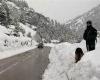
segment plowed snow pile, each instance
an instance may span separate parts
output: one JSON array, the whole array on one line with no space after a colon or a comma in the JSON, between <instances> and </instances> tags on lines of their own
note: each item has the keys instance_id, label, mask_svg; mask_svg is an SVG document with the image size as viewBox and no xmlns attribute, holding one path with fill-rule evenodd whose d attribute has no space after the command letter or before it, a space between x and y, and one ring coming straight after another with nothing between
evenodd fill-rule
<instances>
[{"instance_id":1,"label":"plowed snow pile","mask_svg":"<svg viewBox=\"0 0 100 80\"><path fill-rule=\"evenodd\" d=\"M98 42L96 46L96 50L89 52L86 51L85 42L85 41L80 42L82 43L77 43L73 44L65 43L57 45L54 48L53 47L49 56L50 63L44 73L43 78L42 80L100 80L100 41L98 38ZM75 63L75 51L77 47L81 47L82 48L84 52L84 56L82 57L81 61L80 61L77 63Z\"/></svg>"}]
</instances>

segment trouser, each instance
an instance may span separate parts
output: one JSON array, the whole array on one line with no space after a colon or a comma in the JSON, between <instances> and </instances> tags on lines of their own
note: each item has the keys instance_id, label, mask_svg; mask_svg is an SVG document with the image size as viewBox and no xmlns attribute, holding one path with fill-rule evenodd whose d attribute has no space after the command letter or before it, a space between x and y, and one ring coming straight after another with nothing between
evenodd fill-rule
<instances>
[{"instance_id":1,"label":"trouser","mask_svg":"<svg viewBox=\"0 0 100 80\"><path fill-rule=\"evenodd\" d=\"M90 51L95 50L95 41L90 43L88 42L86 42L87 51Z\"/></svg>"}]
</instances>

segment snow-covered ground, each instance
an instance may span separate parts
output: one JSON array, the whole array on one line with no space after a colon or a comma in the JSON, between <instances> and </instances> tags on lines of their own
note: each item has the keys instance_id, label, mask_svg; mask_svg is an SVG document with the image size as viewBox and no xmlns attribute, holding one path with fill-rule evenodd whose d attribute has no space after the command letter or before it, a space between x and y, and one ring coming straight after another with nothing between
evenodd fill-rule
<instances>
[{"instance_id":1,"label":"snow-covered ground","mask_svg":"<svg viewBox=\"0 0 100 80\"><path fill-rule=\"evenodd\" d=\"M33 46L29 47L24 47L17 49L19 48L8 50L9 51L0 52L0 60L6 58L16 55L20 54L32 49L36 48L36 46Z\"/></svg>"},{"instance_id":2,"label":"snow-covered ground","mask_svg":"<svg viewBox=\"0 0 100 80\"><path fill-rule=\"evenodd\" d=\"M57 45L54 47L52 49L49 56L50 63L44 73L43 76L42 80L100 80L100 52L99 54L100 48L100 41L98 38L98 42L96 46L96 50L89 52L86 51L85 42L85 41L80 42L82 43L69 44L71 43L64 43ZM81 61L80 61L77 63L75 63L75 51L77 47L81 47L82 48L84 52L84 56L82 57Z\"/></svg>"},{"instance_id":3,"label":"snow-covered ground","mask_svg":"<svg viewBox=\"0 0 100 80\"><path fill-rule=\"evenodd\" d=\"M45 43L44 46L47 46L52 48L57 45L53 43Z\"/></svg>"},{"instance_id":4,"label":"snow-covered ground","mask_svg":"<svg viewBox=\"0 0 100 80\"><path fill-rule=\"evenodd\" d=\"M20 24L20 28L21 26L25 31L25 36L21 36L20 34L20 37L16 37L12 35L10 36L6 35L11 33L11 30L12 32L15 27L16 26L11 25L10 24L10 28L6 28L5 26L0 25L0 59L2 59L13 56L17 54L19 54L28 50L32 49L36 47L37 43L34 39L34 37L36 33L36 31L34 31L26 25L25 25L21 23L18 24ZM32 39L27 37L27 34L30 33L33 38Z\"/></svg>"},{"instance_id":5,"label":"snow-covered ground","mask_svg":"<svg viewBox=\"0 0 100 80\"><path fill-rule=\"evenodd\" d=\"M8 28L4 26L0 25L0 59L6 58L12 56L16 55L17 54L21 53L34 48L37 46L34 46L38 44L37 43L34 39L34 37L36 33L36 31L32 30L37 27L31 25L31 26L26 24L26 25L19 22L18 25L19 23L18 29L13 25L8 25ZM15 4L12 2L8 1L4 1L4 3L6 3L8 8L9 8L11 12L15 12L11 10L15 10L14 9L17 11L18 10L19 12L19 7ZM15 13L10 13L10 17L12 18L13 17ZM16 17L18 16L16 15L15 15ZM16 31L17 29L18 33ZM0 4L1 6L1 2Z\"/></svg>"},{"instance_id":6,"label":"snow-covered ground","mask_svg":"<svg viewBox=\"0 0 100 80\"><path fill-rule=\"evenodd\" d=\"M25 25L21 23L19 23L21 28L23 28L25 31L25 36L27 36L30 32L32 37L33 35L33 38L36 33L36 31L34 31L27 25ZM32 28L34 27L33 25Z\"/></svg>"}]
</instances>

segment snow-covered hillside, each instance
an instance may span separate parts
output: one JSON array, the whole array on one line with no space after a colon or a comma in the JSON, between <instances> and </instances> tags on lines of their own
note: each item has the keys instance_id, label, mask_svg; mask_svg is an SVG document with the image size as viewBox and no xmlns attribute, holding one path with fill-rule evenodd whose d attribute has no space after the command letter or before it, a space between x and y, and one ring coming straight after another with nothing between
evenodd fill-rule
<instances>
[{"instance_id":1,"label":"snow-covered hillside","mask_svg":"<svg viewBox=\"0 0 100 80\"><path fill-rule=\"evenodd\" d=\"M93 25L93 27L97 29L97 31L100 31L100 17L97 16L100 16L100 5L99 5L93 8L87 12L81 15L80 15L73 19L68 21L67 23L66 21L66 26L69 26L70 30L71 29L73 36L74 34L73 38L74 36L76 40L79 39L81 39L79 41L83 39L83 35L84 31L86 28L86 22L89 20L91 20ZM76 42L74 41L73 41L74 43Z\"/></svg>"},{"instance_id":2,"label":"snow-covered hillside","mask_svg":"<svg viewBox=\"0 0 100 80\"><path fill-rule=\"evenodd\" d=\"M0 24L0 59L1 59L15 55L21 53L30 49L36 48L35 47L37 44L35 40L34 41L34 37L36 33L37 32L32 30L32 29L25 25L21 23L20 22L20 27L22 27L25 31L25 36L21 35L23 34L21 32L19 37L17 37L13 35L6 35L12 33L15 26L11 25L10 24L10 28L6 28L5 26L1 26ZM27 37L27 35L29 32L30 34L33 38L32 39Z\"/></svg>"},{"instance_id":3,"label":"snow-covered hillside","mask_svg":"<svg viewBox=\"0 0 100 80\"><path fill-rule=\"evenodd\" d=\"M45 71L44 76L43 74L43 79L41 80L100 80L100 52L99 54L100 48L100 41L98 38L98 42L96 46L96 50L89 52L86 51L85 42L85 41L80 42L82 43L69 44L71 43L64 43L57 45L53 48L52 49L50 55L49 54L50 64L49 63L48 67ZM84 53L84 55L82 59L77 63L75 63L75 51L77 47L81 47L83 49Z\"/></svg>"},{"instance_id":4,"label":"snow-covered hillside","mask_svg":"<svg viewBox=\"0 0 100 80\"><path fill-rule=\"evenodd\" d=\"M36 33L37 32L33 30L27 25L25 25L21 23L19 23L21 28L23 28L25 31L25 36L27 36L30 32L30 34L34 39L34 37ZM33 29L37 27L33 26L32 26Z\"/></svg>"}]
</instances>

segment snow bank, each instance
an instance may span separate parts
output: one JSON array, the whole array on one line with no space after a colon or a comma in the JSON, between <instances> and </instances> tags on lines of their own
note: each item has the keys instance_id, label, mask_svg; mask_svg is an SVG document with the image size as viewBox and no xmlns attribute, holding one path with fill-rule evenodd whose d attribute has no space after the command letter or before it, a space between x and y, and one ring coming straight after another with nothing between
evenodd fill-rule
<instances>
[{"instance_id":1,"label":"snow bank","mask_svg":"<svg viewBox=\"0 0 100 80\"><path fill-rule=\"evenodd\" d=\"M18 49L14 49L12 50L0 52L0 60L6 58L16 55L20 54L32 49L36 48L36 46L32 46L30 47L23 47Z\"/></svg>"},{"instance_id":2,"label":"snow bank","mask_svg":"<svg viewBox=\"0 0 100 80\"><path fill-rule=\"evenodd\" d=\"M100 48L100 40L98 40L98 45L97 43L96 49L95 51L87 52L86 53L85 41L82 41L82 42L78 44L78 43L73 44L67 43L65 43L57 45L53 48L52 49L49 56L50 62L50 64L49 64L47 69L46 69L42 80L100 80L100 63L99 59L100 61L100 56L99 52ZM77 47L81 47L82 48L85 55L83 57L81 61L79 61L76 65L75 60L75 51Z\"/></svg>"},{"instance_id":3,"label":"snow bank","mask_svg":"<svg viewBox=\"0 0 100 80\"><path fill-rule=\"evenodd\" d=\"M3 33L8 33L7 27L6 29L5 27L0 25L0 34Z\"/></svg>"},{"instance_id":4,"label":"snow bank","mask_svg":"<svg viewBox=\"0 0 100 80\"><path fill-rule=\"evenodd\" d=\"M52 48L57 44L50 43L46 43L43 45L48 46Z\"/></svg>"},{"instance_id":5,"label":"snow bank","mask_svg":"<svg viewBox=\"0 0 100 80\"><path fill-rule=\"evenodd\" d=\"M14 36L10 37L6 37L5 35L1 37L0 38L1 38L0 43L0 59L2 59L10 57L24 52L32 49L36 48L36 46L34 46L38 44L33 40L30 39L26 37L12 37ZM6 44L5 42L6 40ZM2 35L2 34L1 33L1 35Z\"/></svg>"},{"instance_id":6,"label":"snow bank","mask_svg":"<svg viewBox=\"0 0 100 80\"><path fill-rule=\"evenodd\" d=\"M0 25L0 59L1 59L13 56L17 54L21 53L34 48L36 47L37 43L34 39L34 38L31 39L31 38L20 36L21 37L10 36L6 35L11 33L11 29L14 29L16 27L12 25L11 24L9 29L8 29L4 26ZM23 27L26 32L26 35L29 31L33 37L35 37L34 36L36 32L34 31L30 28L29 28L26 26L20 23L20 27Z\"/></svg>"},{"instance_id":7,"label":"snow bank","mask_svg":"<svg viewBox=\"0 0 100 80\"><path fill-rule=\"evenodd\" d=\"M37 32L33 30L26 25L25 25L21 23L18 24L20 24L20 28L21 26L25 31L25 36L27 36L30 32L31 34L31 36L34 37L36 33ZM36 28L34 26L31 27Z\"/></svg>"}]
</instances>

